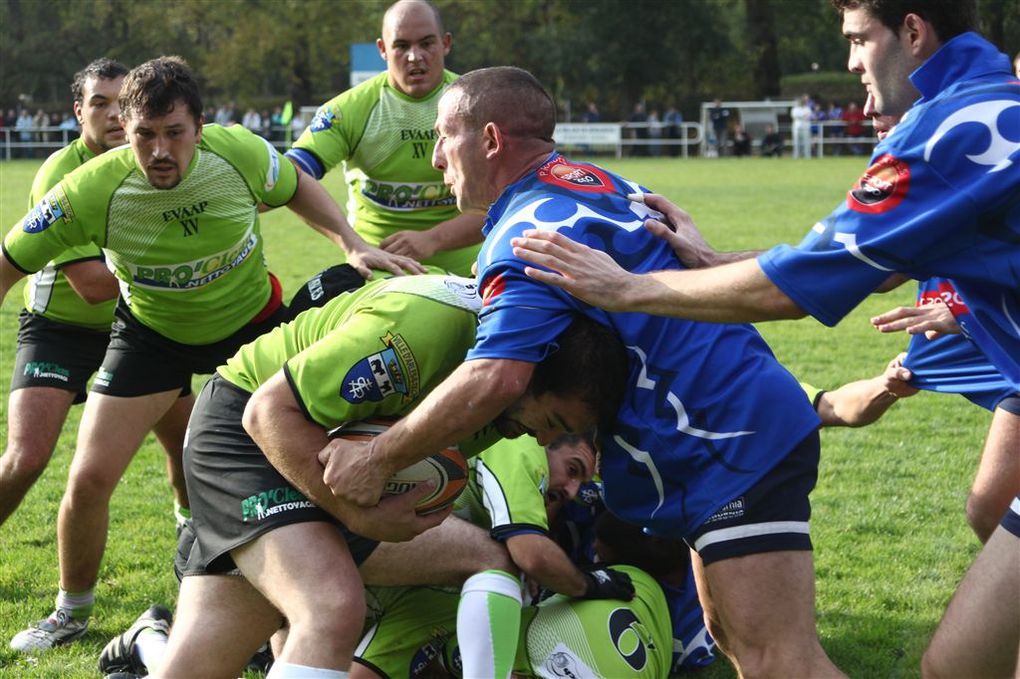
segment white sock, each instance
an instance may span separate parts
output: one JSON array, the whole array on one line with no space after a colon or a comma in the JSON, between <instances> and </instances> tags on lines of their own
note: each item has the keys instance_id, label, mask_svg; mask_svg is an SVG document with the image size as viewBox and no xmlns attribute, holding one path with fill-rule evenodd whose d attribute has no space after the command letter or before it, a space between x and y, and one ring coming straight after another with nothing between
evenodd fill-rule
<instances>
[{"instance_id":1,"label":"white sock","mask_svg":"<svg viewBox=\"0 0 1020 679\"><path fill-rule=\"evenodd\" d=\"M499 679L509 676L513 666L519 632L522 600L520 580L508 573L496 569L472 575L463 586L457 614L457 630L464 677L492 677Z\"/></svg>"},{"instance_id":2,"label":"white sock","mask_svg":"<svg viewBox=\"0 0 1020 679\"><path fill-rule=\"evenodd\" d=\"M141 661L151 675L157 669L165 653L168 639L167 636L156 630L147 628L141 631L135 641Z\"/></svg>"},{"instance_id":3,"label":"white sock","mask_svg":"<svg viewBox=\"0 0 1020 679\"><path fill-rule=\"evenodd\" d=\"M317 668L276 660L271 667L265 679L348 679L349 673L345 671L333 670L321 668Z\"/></svg>"}]
</instances>

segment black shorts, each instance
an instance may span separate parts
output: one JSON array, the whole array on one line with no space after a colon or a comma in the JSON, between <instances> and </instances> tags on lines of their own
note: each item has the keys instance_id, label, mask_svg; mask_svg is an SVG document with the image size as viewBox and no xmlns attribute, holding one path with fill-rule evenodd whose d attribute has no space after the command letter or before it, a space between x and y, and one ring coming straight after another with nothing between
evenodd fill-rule
<instances>
[{"instance_id":1,"label":"black shorts","mask_svg":"<svg viewBox=\"0 0 1020 679\"><path fill-rule=\"evenodd\" d=\"M351 533L336 519L309 501L288 483L271 464L242 427L241 418L251 394L216 375L204 387L196 402L189 425L184 452L184 466L195 537L194 545L186 553L187 563L181 570L184 576L232 573L236 568L229 552L277 528L296 523L316 521L334 524L344 537L357 565L362 563L377 546L377 542Z\"/></svg>"},{"instance_id":2,"label":"black shorts","mask_svg":"<svg viewBox=\"0 0 1020 679\"><path fill-rule=\"evenodd\" d=\"M731 500L685 539L699 555L705 565L725 559L765 552L794 550L799 551L810 551L812 547L809 530L810 508L809 494L816 484L820 450L818 431L814 431L798 444L782 461L753 486L738 497Z\"/></svg>"},{"instance_id":3,"label":"black shorts","mask_svg":"<svg viewBox=\"0 0 1020 679\"><path fill-rule=\"evenodd\" d=\"M1003 517L1001 521L1001 526L1014 535L1020 538L1020 495L1016 495Z\"/></svg>"},{"instance_id":4,"label":"black shorts","mask_svg":"<svg viewBox=\"0 0 1020 679\"><path fill-rule=\"evenodd\" d=\"M85 401L88 380L100 367L110 339L110 331L94 330L55 321L23 309L19 317L19 327L15 365L11 383L11 391L32 387L49 387L75 392L75 404Z\"/></svg>"},{"instance_id":5,"label":"black shorts","mask_svg":"<svg viewBox=\"0 0 1020 679\"><path fill-rule=\"evenodd\" d=\"M193 374L209 374L235 354L240 347L287 320L287 309L281 305L266 317L258 322L249 323L227 338L210 344L192 345L176 342L147 327L135 318L121 299L117 306L108 349L99 372L92 386L92 390L107 395L122 397L134 397L181 388L182 394L189 390Z\"/></svg>"}]
</instances>

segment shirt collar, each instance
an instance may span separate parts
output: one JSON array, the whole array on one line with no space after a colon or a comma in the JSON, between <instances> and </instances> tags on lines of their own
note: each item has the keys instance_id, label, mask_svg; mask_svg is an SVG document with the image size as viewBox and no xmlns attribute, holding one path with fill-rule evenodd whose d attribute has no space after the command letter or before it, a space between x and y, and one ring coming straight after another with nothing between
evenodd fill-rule
<instances>
[{"instance_id":1,"label":"shirt collar","mask_svg":"<svg viewBox=\"0 0 1020 679\"><path fill-rule=\"evenodd\" d=\"M954 37L939 48L933 55L911 74L910 80L923 97L914 105L931 99L956 82L1005 71L1006 76L1010 71L1009 58L1000 52L990 43L975 32L967 32Z\"/></svg>"}]
</instances>

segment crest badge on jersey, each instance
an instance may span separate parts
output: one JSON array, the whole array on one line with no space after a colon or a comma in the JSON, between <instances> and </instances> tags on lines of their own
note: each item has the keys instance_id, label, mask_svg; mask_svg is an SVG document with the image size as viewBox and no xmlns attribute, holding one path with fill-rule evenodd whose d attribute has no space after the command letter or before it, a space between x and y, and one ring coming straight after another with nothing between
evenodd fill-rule
<instances>
[{"instance_id":1,"label":"crest badge on jersey","mask_svg":"<svg viewBox=\"0 0 1020 679\"><path fill-rule=\"evenodd\" d=\"M543 182L571 190L599 193L611 193L615 191L611 181L605 173L593 166L580 165L572 163L560 155L541 166L537 172L538 178Z\"/></svg>"},{"instance_id":2,"label":"crest badge on jersey","mask_svg":"<svg viewBox=\"0 0 1020 679\"><path fill-rule=\"evenodd\" d=\"M350 368L343 379L339 395L351 404L359 404L368 401L378 402L393 394L399 394L405 402L418 393L420 386L420 375L417 363L406 341L399 335L388 334L381 338L386 349L363 358Z\"/></svg>"},{"instance_id":3,"label":"crest badge on jersey","mask_svg":"<svg viewBox=\"0 0 1020 679\"><path fill-rule=\"evenodd\" d=\"M27 233L38 233L50 227L59 220L69 222L74 216L69 201L59 185L48 193L44 197L29 213L23 221L23 230Z\"/></svg>"},{"instance_id":4,"label":"crest badge on jersey","mask_svg":"<svg viewBox=\"0 0 1020 679\"><path fill-rule=\"evenodd\" d=\"M310 124L310 130L313 132L320 132L329 129L332 125L334 121L339 122L339 117L335 112L323 107L318 109Z\"/></svg>"},{"instance_id":5,"label":"crest badge on jersey","mask_svg":"<svg viewBox=\"0 0 1020 679\"><path fill-rule=\"evenodd\" d=\"M887 212L900 204L908 192L911 175L909 165L890 154L886 154L879 157L864 173L847 195L847 206L852 210L863 213L876 214Z\"/></svg>"}]
</instances>

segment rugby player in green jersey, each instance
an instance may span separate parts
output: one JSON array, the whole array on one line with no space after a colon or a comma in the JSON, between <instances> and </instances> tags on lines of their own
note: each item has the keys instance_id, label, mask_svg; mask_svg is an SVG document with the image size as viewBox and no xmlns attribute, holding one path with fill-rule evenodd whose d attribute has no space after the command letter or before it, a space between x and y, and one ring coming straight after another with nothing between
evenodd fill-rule
<instances>
[{"instance_id":1,"label":"rugby player in green jersey","mask_svg":"<svg viewBox=\"0 0 1020 679\"><path fill-rule=\"evenodd\" d=\"M141 64L126 75L119 98L120 116L129 145L109 151L64 176L5 237L0 265L0 301L19 278L40 269L66 249L91 243L103 248L120 283L121 295L106 356L89 393L57 525L61 585L53 615L15 636L11 647L26 652L45 650L82 636L87 628L107 532L110 496L147 432L170 410L195 373L210 373L242 345L275 326L285 315L279 284L265 268L258 217L259 206L287 206L346 252L349 263L369 278L372 268L421 272L419 263L369 246L348 227L338 207L317 183L304 177L267 142L240 127L203 126L202 103L197 84L186 64L178 57L163 57Z\"/></svg>"},{"instance_id":2,"label":"rugby player in green jersey","mask_svg":"<svg viewBox=\"0 0 1020 679\"><path fill-rule=\"evenodd\" d=\"M115 277L107 269L99 246L90 244L66 250L28 280L24 291L15 365L8 405L8 445L0 461L0 524L4 523L48 464L70 407L85 400L87 381L99 368L108 343L118 289ZM92 158L124 143L117 99L127 68L115 61L103 58L95 60L76 74L71 85L74 113L81 127L81 136L49 157L36 173L29 199L29 210L66 174ZM190 393L180 398L154 430L168 454L168 469L178 505L188 506L181 468L181 437L192 402Z\"/></svg>"},{"instance_id":3,"label":"rugby player in green jersey","mask_svg":"<svg viewBox=\"0 0 1020 679\"><path fill-rule=\"evenodd\" d=\"M344 677L361 632L365 607L361 580L375 584L458 584L481 569L514 570L505 552L479 528L453 518L419 536L446 516L442 513L419 517L412 508L426 486L363 509L334 498L325 483L319 457L337 443L327 438L327 430L345 422L407 413L458 364L473 341L479 302L472 281L445 275L387 279L338 297L245 346L219 370L197 401L185 453L185 469L193 506L195 542L188 552L175 624L159 676L234 676L257 648L287 620L290 633L274 668L282 678L312 667L323 677ZM525 395L486 428L467 437L459 446L466 455L478 453L500 435L529 433L548 441L566 432L587 432L614 410L626 373L623 347L598 325L581 319L559 337L560 348L541 363ZM221 577L237 568L244 577Z\"/></svg>"},{"instance_id":4,"label":"rugby player in green jersey","mask_svg":"<svg viewBox=\"0 0 1020 679\"><path fill-rule=\"evenodd\" d=\"M460 275L469 275L482 239L483 216L461 214L452 194L430 162L435 142L434 128L439 97L456 75L444 69L444 58L452 46L451 34L444 31L438 9L427 0L401 0L386 10L377 46L387 65L387 71L335 97L321 106L309 126L286 154L300 168L318 179L342 163L348 188L347 214L355 230L372 244Z\"/></svg>"}]
</instances>

